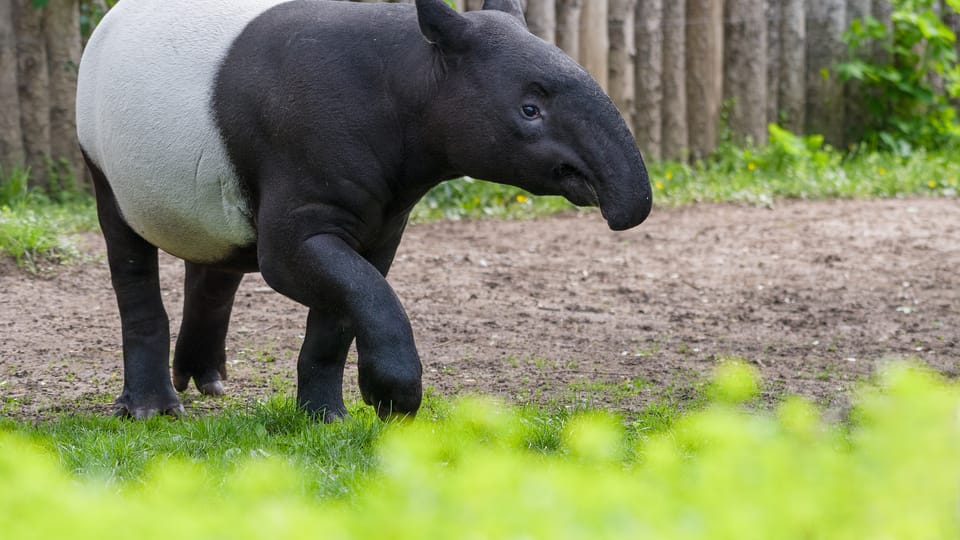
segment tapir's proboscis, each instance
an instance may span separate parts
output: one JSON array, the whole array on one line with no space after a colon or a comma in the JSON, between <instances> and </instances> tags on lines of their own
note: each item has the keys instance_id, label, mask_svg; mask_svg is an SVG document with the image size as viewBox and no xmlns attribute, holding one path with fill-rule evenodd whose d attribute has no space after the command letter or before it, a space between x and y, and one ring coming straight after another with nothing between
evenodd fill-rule
<instances>
[{"instance_id":1,"label":"tapir's proboscis","mask_svg":"<svg viewBox=\"0 0 960 540\"><path fill-rule=\"evenodd\" d=\"M193 381L202 394L224 393L226 336L234 297L244 273L259 271L271 288L309 308L298 364L297 403L328 421L345 416L341 381L349 348L356 339L361 397L382 417L415 415L422 399L421 364L408 317L386 278L413 205L439 182L465 176L518 186L535 194L561 195L580 206L598 206L611 229L625 230L644 222L652 203L649 181L641 156L626 123L602 88L563 51L529 33L518 0L487 0L480 11L459 13L440 0L416 0L415 5L314 0L123 0L107 14L90 39L79 67L77 118L79 141L94 180L99 217L121 318L124 383L114 413L137 418L184 412L177 394ZM170 370L170 331L158 279L158 248L186 261L183 316Z\"/></svg>"}]
</instances>

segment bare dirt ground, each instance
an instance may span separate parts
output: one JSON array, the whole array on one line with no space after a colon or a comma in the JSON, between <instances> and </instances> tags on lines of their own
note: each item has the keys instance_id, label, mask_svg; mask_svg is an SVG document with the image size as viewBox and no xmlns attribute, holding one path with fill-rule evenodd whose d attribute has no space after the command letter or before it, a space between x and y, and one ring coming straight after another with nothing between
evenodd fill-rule
<instances>
[{"instance_id":1,"label":"bare dirt ground","mask_svg":"<svg viewBox=\"0 0 960 540\"><path fill-rule=\"evenodd\" d=\"M475 392L497 395L511 402L533 402L562 407L603 406L631 415L655 399L694 400L717 360L735 355L753 363L762 375L765 401L772 402L789 393L804 395L832 410L842 410L856 385L890 360L914 358L953 378L960 375L960 202L948 198L868 201L781 202L771 209L728 205L698 205L675 209L656 209L647 224L623 234L608 231L598 214L577 214L523 222L443 222L410 227L389 278L408 311L417 337L428 391L448 395ZM107 414L122 385L119 325L101 239L94 234L77 238L87 259L31 277L7 261L0 262L0 391L2 414L23 419L48 418L68 412ZM296 353L302 338L306 309L271 291L258 275L249 275L240 287L228 342L230 399L201 398L193 387L183 396L188 412L199 415L223 405L294 394ZM161 260L161 278L175 340L182 297L182 264L166 255ZM346 377L348 398L357 398L355 355L351 355Z\"/></svg>"}]
</instances>

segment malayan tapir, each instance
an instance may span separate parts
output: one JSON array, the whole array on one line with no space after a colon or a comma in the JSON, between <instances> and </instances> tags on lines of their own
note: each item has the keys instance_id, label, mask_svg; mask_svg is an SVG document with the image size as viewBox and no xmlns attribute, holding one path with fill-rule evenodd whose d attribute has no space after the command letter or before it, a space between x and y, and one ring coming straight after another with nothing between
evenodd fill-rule
<instances>
[{"instance_id":1,"label":"malayan tapir","mask_svg":"<svg viewBox=\"0 0 960 540\"><path fill-rule=\"evenodd\" d=\"M233 300L243 273L258 271L272 288L309 308L305 337L298 361L298 405L329 420L345 416L341 379L349 347L356 338L360 391L381 417L416 414L421 401L421 366L408 317L386 278L413 205L437 183L465 175L518 186L537 194L561 195L578 205L598 205L610 228L621 231L642 223L652 208L651 190L644 163L623 118L598 84L569 56L528 32L518 0L486 0L482 11L460 14L440 0L416 0L415 5L307 0L123 0L107 14L90 39L79 66L77 121L79 141L93 177L98 210L122 324L124 386L114 405L117 415L140 417L183 412L177 394L193 380L201 393L217 395L224 392L225 341ZM184 314L174 353L172 385L169 367L169 325L158 282L158 248L186 261Z\"/></svg>"}]
</instances>

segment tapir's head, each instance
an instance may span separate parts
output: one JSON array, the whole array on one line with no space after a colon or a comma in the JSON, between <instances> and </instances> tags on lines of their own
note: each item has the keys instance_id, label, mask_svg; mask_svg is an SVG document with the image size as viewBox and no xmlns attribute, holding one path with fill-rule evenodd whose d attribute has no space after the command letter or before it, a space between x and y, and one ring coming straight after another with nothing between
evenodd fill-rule
<instances>
[{"instance_id":1,"label":"tapir's head","mask_svg":"<svg viewBox=\"0 0 960 540\"><path fill-rule=\"evenodd\" d=\"M441 138L447 160L458 173L521 187L533 193L562 195L578 206L598 205L611 229L624 230L642 223L651 210L652 198L648 174L633 138L615 105L588 73L559 49L532 35L527 29L518 0L486 0L483 11L459 14L440 0L416 0L421 33L434 47L439 59L436 63L437 94L429 107L428 122Z\"/></svg>"}]
</instances>

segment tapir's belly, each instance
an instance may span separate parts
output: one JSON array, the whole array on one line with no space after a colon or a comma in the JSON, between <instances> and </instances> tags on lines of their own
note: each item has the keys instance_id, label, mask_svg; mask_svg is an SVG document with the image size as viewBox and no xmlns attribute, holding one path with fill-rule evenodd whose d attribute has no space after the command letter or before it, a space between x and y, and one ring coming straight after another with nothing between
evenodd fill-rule
<instances>
[{"instance_id":1,"label":"tapir's belly","mask_svg":"<svg viewBox=\"0 0 960 540\"><path fill-rule=\"evenodd\" d=\"M79 142L89 157L105 173L126 222L146 240L169 253L196 262L218 262L239 247L248 246L256 240L251 211L240 190L238 180L223 143L212 112L211 98L218 68L229 47L248 22L278 2L274 0L225 0L198 2L190 0L123 0L107 15L90 40L79 69L77 119Z\"/></svg>"}]
</instances>

